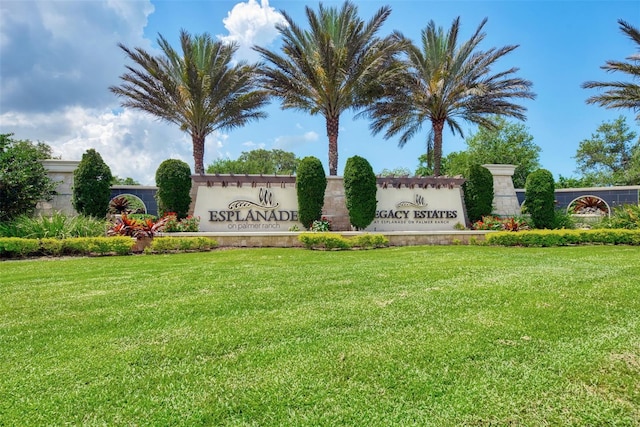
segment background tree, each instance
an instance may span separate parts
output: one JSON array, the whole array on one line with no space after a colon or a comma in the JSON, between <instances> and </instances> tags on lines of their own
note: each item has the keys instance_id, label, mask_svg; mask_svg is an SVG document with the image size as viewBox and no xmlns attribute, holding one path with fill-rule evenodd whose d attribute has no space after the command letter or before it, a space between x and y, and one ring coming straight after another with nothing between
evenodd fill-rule
<instances>
[{"instance_id":1,"label":"background tree","mask_svg":"<svg viewBox=\"0 0 640 427\"><path fill-rule=\"evenodd\" d=\"M308 230L311 226L314 220L321 220L324 201L324 196L327 184L326 174L320 160L312 156L304 157L300 162L296 178L296 189L298 201L298 212L299 220Z\"/></svg>"},{"instance_id":2,"label":"background tree","mask_svg":"<svg viewBox=\"0 0 640 427\"><path fill-rule=\"evenodd\" d=\"M114 185L141 185L140 182L139 182L132 178L131 177L121 178L117 176L113 176L113 178L111 184Z\"/></svg>"},{"instance_id":3,"label":"background tree","mask_svg":"<svg viewBox=\"0 0 640 427\"><path fill-rule=\"evenodd\" d=\"M348 159L345 166L344 177L344 182L346 205L349 214L350 224L360 231L371 224L375 217L377 203L376 196L377 192L376 177L370 164L365 158L358 156L353 156Z\"/></svg>"},{"instance_id":4,"label":"background tree","mask_svg":"<svg viewBox=\"0 0 640 427\"><path fill-rule=\"evenodd\" d=\"M595 186L622 185L631 185L640 184L640 140L636 138L637 134L629 129L625 117L621 116L611 122L603 122L591 137L580 142L575 158L578 166L578 171Z\"/></svg>"},{"instance_id":5,"label":"background tree","mask_svg":"<svg viewBox=\"0 0 640 427\"><path fill-rule=\"evenodd\" d=\"M121 76L123 84L109 88L114 94L124 99L122 106L142 110L176 125L190 134L192 139L195 173L204 174L204 149L206 136L217 130L227 130L242 126L253 120L265 117L265 113L260 110L267 101L267 94L255 88L256 67L241 61L232 66L233 55L238 49L237 44L215 41L207 34L192 36L183 30L180 35L182 54L179 54L160 34L157 41L164 56L153 56L141 48L130 49L121 44L118 45L139 68L127 66L128 73Z\"/></svg>"},{"instance_id":6,"label":"background tree","mask_svg":"<svg viewBox=\"0 0 640 427\"><path fill-rule=\"evenodd\" d=\"M554 228L556 222L555 213L555 186L553 176L548 170L540 169L529 174L525 186L525 207L526 211L531 217L532 222L535 228L544 229L550 229Z\"/></svg>"},{"instance_id":7,"label":"background tree","mask_svg":"<svg viewBox=\"0 0 640 427\"><path fill-rule=\"evenodd\" d=\"M277 149L269 150L259 149L246 152L242 152L237 160L225 159L219 159L215 161L207 167L207 173L212 174L218 173L221 174L271 174L288 175L295 174L299 161L293 152L288 152Z\"/></svg>"},{"instance_id":8,"label":"background tree","mask_svg":"<svg viewBox=\"0 0 640 427\"><path fill-rule=\"evenodd\" d=\"M624 82L620 81L607 83L603 82L590 81L583 83L582 88L588 88L607 89L604 93L592 96L586 100L587 103L615 109L624 108L637 112L636 120L640 120L640 74L640 31L628 23L623 20L618 20L622 32L628 36L635 44L638 51L627 58L628 62L609 60L601 68L610 72L618 72L629 75L633 82Z\"/></svg>"},{"instance_id":9,"label":"background tree","mask_svg":"<svg viewBox=\"0 0 640 427\"><path fill-rule=\"evenodd\" d=\"M456 17L447 33L431 20L422 33L422 47L410 43L407 49L407 72L391 80L383 80L385 95L366 108L363 114L372 118L371 130L376 134L387 128L384 137L388 139L400 133L399 146L403 145L421 130L426 122L432 129L427 138L427 147L433 147L433 153L427 150L427 161L433 154L433 174L438 177L441 173L442 147L442 135L445 124L455 134L463 135L458 118L490 128L494 127L494 122L490 119L494 114L525 120L524 107L510 101L517 98L532 99L536 96L530 89L532 82L513 76L519 69L513 68L495 73L491 72L497 61L515 49L517 45L482 51L477 49L486 34L481 31L487 21L484 19L470 39L462 44L457 43L460 21Z\"/></svg>"},{"instance_id":10,"label":"background tree","mask_svg":"<svg viewBox=\"0 0 640 427\"><path fill-rule=\"evenodd\" d=\"M179 219L186 217L188 213L191 201L190 192L192 183L190 166L186 163L177 159L169 159L162 162L156 171L155 179L158 189L156 195L160 216L173 211Z\"/></svg>"},{"instance_id":11,"label":"background tree","mask_svg":"<svg viewBox=\"0 0 640 427\"><path fill-rule=\"evenodd\" d=\"M405 176L407 177L412 175L412 173L410 169L405 167L398 167L393 169L389 169L385 168L380 173L376 174L381 177L400 177Z\"/></svg>"},{"instance_id":12,"label":"background tree","mask_svg":"<svg viewBox=\"0 0 640 427\"><path fill-rule=\"evenodd\" d=\"M469 155L467 151L460 151L456 152L452 152L441 159L441 175L454 176L460 175L464 176L468 176L470 163L469 159ZM434 171L432 161L427 154L423 154L418 157L419 163L415 173L416 176L430 176L434 175Z\"/></svg>"},{"instance_id":13,"label":"background tree","mask_svg":"<svg viewBox=\"0 0 640 427\"><path fill-rule=\"evenodd\" d=\"M493 186L493 176L490 171L486 168L477 164L472 164L469 169L467 181L463 185L464 198L468 218L471 223L481 220L483 216L491 215L493 208L494 189Z\"/></svg>"},{"instance_id":14,"label":"background tree","mask_svg":"<svg viewBox=\"0 0 640 427\"><path fill-rule=\"evenodd\" d=\"M98 218L104 218L108 211L111 194L110 188L113 177L109 167L103 160L100 154L94 149L88 149L82 156L81 160L73 174L74 180L72 191L72 204L75 210L81 214Z\"/></svg>"},{"instance_id":15,"label":"background tree","mask_svg":"<svg viewBox=\"0 0 640 427\"><path fill-rule=\"evenodd\" d=\"M393 36L382 38L375 36L392 11L389 7L381 7L367 23L359 18L357 6L353 2L345 1L340 9L324 7L321 2L318 12L306 7L309 30L302 30L285 11L281 11L287 23L276 26L282 35L282 55L261 47L253 47L267 63L262 69L262 87L272 95L282 100L282 109L296 109L324 116L329 144L329 175L337 175L338 159L338 140L340 115L347 110L360 108L369 103L372 95L379 87L378 79L395 72L393 58L399 48L397 39Z\"/></svg>"},{"instance_id":16,"label":"background tree","mask_svg":"<svg viewBox=\"0 0 640 427\"><path fill-rule=\"evenodd\" d=\"M43 143L33 143L27 140L16 140L12 138L13 134L0 134L0 221L8 221L22 214L32 215L39 200L50 200L55 193L56 183L50 179L40 160L51 158L51 148Z\"/></svg>"}]
</instances>

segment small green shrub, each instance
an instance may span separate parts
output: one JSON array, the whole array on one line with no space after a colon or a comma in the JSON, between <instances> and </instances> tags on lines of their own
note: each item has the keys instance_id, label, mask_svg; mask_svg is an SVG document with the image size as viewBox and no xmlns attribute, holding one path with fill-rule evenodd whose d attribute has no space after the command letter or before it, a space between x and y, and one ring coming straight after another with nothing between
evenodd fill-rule
<instances>
[{"instance_id":1,"label":"small green shrub","mask_svg":"<svg viewBox=\"0 0 640 427\"><path fill-rule=\"evenodd\" d=\"M464 197L465 204L468 218L471 223L481 220L483 216L487 216L492 214L494 193L493 182L493 177L490 171L481 165L476 164L470 166L468 178L463 185Z\"/></svg>"},{"instance_id":2,"label":"small green shrub","mask_svg":"<svg viewBox=\"0 0 640 427\"><path fill-rule=\"evenodd\" d=\"M108 212L110 199L110 188L113 177L109 168L95 149L89 149L84 153L80 162L74 173L74 183L72 191L72 203L77 212L83 215L99 218L104 218Z\"/></svg>"},{"instance_id":3,"label":"small green shrub","mask_svg":"<svg viewBox=\"0 0 640 427\"><path fill-rule=\"evenodd\" d=\"M573 216L569 214L563 209L555 210L554 215L553 229L572 229L576 228L576 222Z\"/></svg>"},{"instance_id":4,"label":"small green shrub","mask_svg":"<svg viewBox=\"0 0 640 427\"><path fill-rule=\"evenodd\" d=\"M369 162L365 159L359 156L353 156L347 160L344 172L344 183L346 204L349 214L350 224L359 230L364 229L371 224L375 217L377 202L376 197L377 191L376 176Z\"/></svg>"},{"instance_id":5,"label":"small green shrub","mask_svg":"<svg viewBox=\"0 0 640 427\"><path fill-rule=\"evenodd\" d=\"M542 229L550 229L554 228L556 219L555 204L555 186L553 176L548 170L540 169L528 175L526 182L525 189L525 203L526 211L531 217L532 223L535 228Z\"/></svg>"},{"instance_id":6,"label":"small green shrub","mask_svg":"<svg viewBox=\"0 0 640 427\"><path fill-rule=\"evenodd\" d=\"M350 240L352 247L358 247L366 249L377 248L385 247L389 245L389 241L384 235L378 234L363 234L354 236Z\"/></svg>"},{"instance_id":7,"label":"small green shrub","mask_svg":"<svg viewBox=\"0 0 640 427\"><path fill-rule=\"evenodd\" d=\"M180 160L174 159L169 159L162 162L159 166L156 172L155 178L158 189L156 195L160 215L164 215L169 212L173 212L179 219L186 218L191 202L190 192L192 183L190 168L188 164Z\"/></svg>"},{"instance_id":8,"label":"small green shrub","mask_svg":"<svg viewBox=\"0 0 640 427\"><path fill-rule=\"evenodd\" d=\"M367 249L389 246L388 240L385 236L377 234L364 234L355 236L348 238L336 233L303 233L298 236L299 241L302 242L307 249L325 249L329 250L336 249L350 249L356 247Z\"/></svg>"},{"instance_id":9,"label":"small green shrub","mask_svg":"<svg viewBox=\"0 0 640 427\"><path fill-rule=\"evenodd\" d=\"M327 179L324 169L320 160L315 157L310 156L302 159L299 164L296 176L296 189L298 201L298 214L299 220L305 228L309 229L314 221L321 219L324 202L324 196L327 184Z\"/></svg>"},{"instance_id":10,"label":"small green shrub","mask_svg":"<svg viewBox=\"0 0 640 427\"><path fill-rule=\"evenodd\" d=\"M25 239L13 237L2 237L0 240L0 257L5 257L9 258L16 257L20 257L37 254L40 250L40 242L36 239Z\"/></svg>"},{"instance_id":11,"label":"small green shrub","mask_svg":"<svg viewBox=\"0 0 640 427\"><path fill-rule=\"evenodd\" d=\"M636 205L623 205L614 208L610 217L605 217L594 227L601 228L611 228L634 229L640 229L640 206Z\"/></svg>"},{"instance_id":12,"label":"small green shrub","mask_svg":"<svg viewBox=\"0 0 640 427\"><path fill-rule=\"evenodd\" d=\"M155 237L144 251L146 254L153 253L164 253L184 251L206 251L216 247L218 245L215 240L204 237Z\"/></svg>"}]
</instances>

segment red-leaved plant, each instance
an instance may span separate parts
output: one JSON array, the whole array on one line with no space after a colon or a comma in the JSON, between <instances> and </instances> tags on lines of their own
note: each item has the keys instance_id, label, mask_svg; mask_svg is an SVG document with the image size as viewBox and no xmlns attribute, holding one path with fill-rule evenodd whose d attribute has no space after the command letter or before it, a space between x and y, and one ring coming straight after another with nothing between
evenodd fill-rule
<instances>
[{"instance_id":1,"label":"red-leaved plant","mask_svg":"<svg viewBox=\"0 0 640 427\"><path fill-rule=\"evenodd\" d=\"M138 239L145 237L154 237L159 232L163 231L163 229L169 218L165 217L161 218L156 221L150 219L138 220L127 217L127 215L123 215L107 230L107 235L112 236L130 236Z\"/></svg>"}]
</instances>

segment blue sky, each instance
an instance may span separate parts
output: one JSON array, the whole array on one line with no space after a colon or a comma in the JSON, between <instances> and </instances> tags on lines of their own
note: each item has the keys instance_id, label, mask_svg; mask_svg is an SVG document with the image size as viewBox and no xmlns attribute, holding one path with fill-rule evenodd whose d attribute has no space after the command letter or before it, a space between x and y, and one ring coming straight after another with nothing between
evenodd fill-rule
<instances>
[{"instance_id":1,"label":"blue sky","mask_svg":"<svg viewBox=\"0 0 640 427\"><path fill-rule=\"evenodd\" d=\"M284 10L305 27L304 5L317 8L318 2L290 1L162 0L59 1L1 0L0 5L0 133L14 132L17 138L44 141L52 146L56 155L68 160L78 160L87 148L97 149L116 175L133 177L145 184L154 185L154 173L160 162L168 158L180 158L193 166L190 138L173 125L165 124L140 112L123 109L107 87L117 84L127 62L117 43L154 50L158 32L175 45L181 28L194 34L205 33L241 44L239 58L258 60L250 46L256 44L277 48L279 39L273 25L281 19L277 11ZM461 16L461 41L468 38L484 17L488 18L482 50L516 43L520 47L500 61L496 70L519 67L518 76L531 80L538 99L522 103L528 108L526 126L541 149L541 164L555 175L576 176L574 156L580 141L590 137L601 123L623 115L632 129L640 133L631 111L607 110L584 102L594 91L579 88L587 80L612 81L619 77L599 69L609 59L621 60L636 52L633 43L618 29L618 18L640 27L640 1L619 1L432 1L400 0L382 1L356 1L362 19L369 19L379 7L388 4L393 10L381 34L397 29L417 42L421 31L431 19L447 29L456 16ZM281 108L277 99L266 108L268 118L231 131L219 132L206 138L205 165L217 158L237 158L241 152L257 148L290 150L300 157L312 155L322 160L328 172L326 131L323 118ZM396 141L372 136L364 119L354 120L352 111L341 116L339 143L339 174L350 156L359 155L368 159L376 172L401 167L416 170L418 156L424 152L428 127L401 149ZM444 153L465 149L464 140L444 131ZM476 131L472 124L462 123L466 136ZM339 5L343 2L324 1L325 5Z\"/></svg>"}]
</instances>

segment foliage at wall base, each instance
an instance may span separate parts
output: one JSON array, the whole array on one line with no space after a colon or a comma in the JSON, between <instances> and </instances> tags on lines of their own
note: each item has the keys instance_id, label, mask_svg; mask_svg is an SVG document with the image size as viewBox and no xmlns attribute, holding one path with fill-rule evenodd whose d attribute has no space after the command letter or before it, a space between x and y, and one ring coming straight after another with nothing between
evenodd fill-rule
<instances>
[{"instance_id":1,"label":"foliage at wall base","mask_svg":"<svg viewBox=\"0 0 640 427\"><path fill-rule=\"evenodd\" d=\"M589 244L632 245L640 245L640 230L610 229L595 229L591 230L536 230L516 232L499 232L488 234L486 238L487 245L506 246L540 247L563 246Z\"/></svg>"},{"instance_id":2,"label":"foliage at wall base","mask_svg":"<svg viewBox=\"0 0 640 427\"><path fill-rule=\"evenodd\" d=\"M358 235L348 238L336 233L303 233L298 236L299 241L302 242L307 249L342 250L357 248L364 249L371 249L389 246L389 241L385 236L378 234L364 234Z\"/></svg>"}]
</instances>

